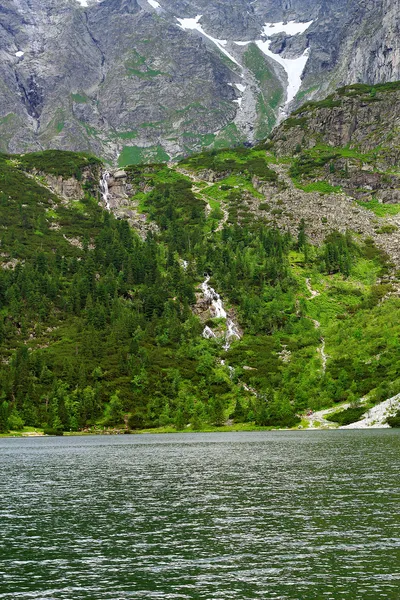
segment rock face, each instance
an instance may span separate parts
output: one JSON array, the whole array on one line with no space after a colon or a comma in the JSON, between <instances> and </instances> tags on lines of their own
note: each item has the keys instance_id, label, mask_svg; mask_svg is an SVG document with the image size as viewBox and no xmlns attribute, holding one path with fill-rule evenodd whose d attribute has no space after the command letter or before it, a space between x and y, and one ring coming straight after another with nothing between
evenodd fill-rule
<instances>
[{"instance_id":1,"label":"rock face","mask_svg":"<svg viewBox=\"0 0 400 600\"><path fill-rule=\"evenodd\" d=\"M0 150L10 152L55 148L90 151L120 165L176 157L204 147L223 146L242 141L259 139L268 134L282 113L310 98L321 98L340 85L359 81L371 83L400 79L399 0L335 0L220 0L217 4L204 0L101 0L3 0L0 11Z\"/></svg>"},{"instance_id":2,"label":"rock face","mask_svg":"<svg viewBox=\"0 0 400 600\"><path fill-rule=\"evenodd\" d=\"M351 190L363 189L382 193L393 189L393 201L398 202L400 180L396 168L400 159L400 83L373 86L361 85L349 86L341 89L322 101L305 104L270 135L275 151L278 155L297 155L301 157L301 153L308 152L315 148L323 150L330 155L329 160L321 157L326 179L333 185L342 185ZM342 148L348 148L349 152L343 152Z\"/></svg>"}]
</instances>

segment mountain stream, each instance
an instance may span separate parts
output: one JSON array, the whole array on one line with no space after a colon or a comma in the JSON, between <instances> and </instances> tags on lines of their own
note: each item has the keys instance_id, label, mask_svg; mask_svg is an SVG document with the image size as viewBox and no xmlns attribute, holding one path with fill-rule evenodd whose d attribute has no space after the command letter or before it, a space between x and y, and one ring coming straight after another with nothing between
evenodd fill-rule
<instances>
[{"instance_id":1,"label":"mountain stream","mask_svg":"<svg viewBox=\"0 0 400 600\"><path fill-rule=\"evenodd\" d=\"M223 346L224 350L228 351L230 347L232 339L240 339L241 337L236 324L228 315L224 307L221 297L209 284L210 276L207 275L201 287L204 297L210 304L210 310L212 318L221 318L226 320L226 326L225 341ZM203 337L209 339L217 337L213 331L209 326L206 326L203 331Z\"/></svg>"},{"instance_id":2,"label":"mountain stream","mask_svg":"<svg viewBox=\"0 0 400 600\"><path fill-rule=\"evenodd\" d=\"M103 200L105 204L105 208L110 212L109 194L108 181L110 177L110 173L106 170L102 175L102 177L100 181L100 187Z\"/></svg>"}]
</instances>

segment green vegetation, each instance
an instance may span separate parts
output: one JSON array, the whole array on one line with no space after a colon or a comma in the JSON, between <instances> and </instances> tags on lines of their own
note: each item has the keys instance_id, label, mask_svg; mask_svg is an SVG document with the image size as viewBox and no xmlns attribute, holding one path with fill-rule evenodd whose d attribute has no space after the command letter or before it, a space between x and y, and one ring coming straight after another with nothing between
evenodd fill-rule
<instances>
[{"instance_id":1,"label":"green vegetation","mask_svg":"<svg viewBox=\"0 0 400 600\"><path fill-rule=\"evenodd\" d=\"M368 201L364 201L358 200L357 203L364 208L370 210L379 217L392 216L396 215L400 213L400 204L384 204L380 202L375 198L370 198L372 199ZM380 233L389 233L389 231L385 230Z\"/></svg>"},{"instance_id":2,"label":"green vegetation","mask_svg":"<svg viewBox=\"0 0 400 600\"><path fill-rule=\"evenodd\" d=\"M133 139L137 138L138 134L138 132L136 131L127 131L125 132L120 132L116 134L116 137L118 137L122 139Z\"/></svg>"},{"instance_id":3,"label":"green vegetation","mask_svg":"<svg viewBox=\"0 0 400 600\"><path fill-rule=\"evenodd\" d=\"M388 225L384 225L377 230L377 233L380 234L389 234L393 233L398 230L398 227L392 224L386 224Z\"/></svg>"},{"instance_id":4,"label":"green vegetation","mask_svg":"<svg viewBox=\"0 0 400 600\"><path fill-rule=\"evenodd\" d=\"M301 153L298 157L295 158L290 169L290 174L293 179L305 179L315 177L325 165L335 160L339 155L336 149L319 147L306 152Z\"/></svg>"},{"instance_id":5,"label":"green vegetation","mask_svg":"<svg viewBox=\"0 0 400 600\"><path fill-rule=\"evenodd\" d=\"M296 100L300 100L309 94L313 92L318 90L320 86L319 85L315 85L305 90L298 92L298 94L296 96Z\"/></svg>"},{"instance_id":6,"label":"green vegetation","mask_svg":"<svg viewBox=\"0 0 400 600\"><path fill-rule=\"evenodd\" d=\"M76 93L71 95L72 99L75 103L82 104L87 103L88 101L87 95L83 94Z\"/></svg>"},{"instance_id":7,"label":"green vegetation","mask_svg":"<svg viewBox=\"0 0 400 600\"><path fill-rule=\"evenodd\" d=\"M236 145L245 141L245 136L240 133L235 123L231 123L223 128L216 137L212 147L217 150L222 149L228 147L236 146Z\"/></svg>"},{"instance_id":8,"label":"green vegetation","mask_svg":"<svg viewBox=\"0 0 400 600\"><path fill-rule=\"evenodd\" d=\"M136 165L148 162L165 162L169 160L169 157L161 145L146 147L132 146L124 146L123 150L118 159L118 165L122 167L132 164Z\"/></svg>"},{"instance_id":9,"label":"green vegetation","mask_svg":"<svg viewBox=\"0 0 400 600\"><path fill-rule=\"evenodd\" d=\"M198 154L182 161L182 164L187 166L197 171L208 169L212 171L218 176L222 175L226 176L233 175L244 175L248 177L256 176L264 181L277 182L278 177L275 171L270 168L263 152L257 152L245 147L238 147L233 152L226 148Z\"/></svg>"},{"instance_id":10,"label":"green vegetation","mask_svg":"<svg viewBox=\"0 0 400 600\"><path fill-rule=\"evenodd\" d=\"M309 245L304 222L295 236L277 231L264 221L281 207L270 206L252 185L253 176L278 188L282 185L264 150L240 147L200 154L182 161L178 167L195 174L209 169L220 179L212 184L192 182L191 178L161 164L131 165L125 168L138 208L158 227L143 240L123 221L100 209L95 198L100 161L87 155L51 151L22 156L0 155L0 205L2 210L0 292L0 430L24 431L24 427L36 427L51 433L109 428L140 430L207 430L224 426L230 418L233 428L266 427L296 427L304 411L347 401L352 405L366 393L378 398L387 382L395 382L400 366L398 348L400 299L388 296L392 285L377 282L388 271L387 257L369 240L362 242L350 234L330 233L319 249ZM204 325L194 310L196 293L206 273L243 332L242 340L233 340L228 352L223 347L226 321L203 318L218 336L210 340L202 337ZM39 173L48 173L81 179L85 170L85 198L66 204L49 191ZM325 371L321 359L321 336L325 341L328 358ZM264 214L256 218L248 204L253 200ZM310 164L300 159L300 175L307 174ZM309 285L319 293L310 298ZM207 217L205 206L212 206Z\"/></svg>"},{"instance_id":11,"label":"green vegetation","mask_svg":"<svg viewBox=\"0 0 400 600\"><path fill-rule=\"evenodd\" d=\"M34 170L66 178L74 176L80 178L83 168L92 169L96 167L100 168L102 162L96 157L89 154L55 150L44 151L17 156L13 156L13 160L17 160L21 168L27 171Z\"/></svg>"},{"instance_id":12,"label":"green vegetation","mask_svg":"<svg viewBox=\"0 0 400 600\"><path fill-rule=\"evenodd\" d=\"M270 68L264 55L255 43L250 43L247 48L244 54L244 63L247 68L252 71L259 84L261 92L258 97L257 102L257 112L258 118L255 124L256 136L260 139L267 136L271 131L276 123L276 110L283 98L283 89L279 80Z\"/></svg>"},{"instance_id":13,"label":"green vegetation","mask_svg":"<svg viewBox=\"0 0 400 600\"><path fill-rule=\"evenodd\" d=\"M167 73L163 73L161 70L151 68L152 59L148 59L140 54L135 50L133 50L129 58L125 62L125 68L129 76L134 76L146 79L152 78L161 75L167 75Z\"/></svg>"},{"instance_id":14,"label":"green vegetation","mask_svg":"<svg viewBox=\"0 0 400 600\"><path fill-rule=\"evenodd\" d=\"M340 411L327 415L326 418L327 420L338 423L341 426L348 425L355 422L359 421L363 415L369 409L365 406L361 406L357 407L350 407Z\"/></svg>"},{"instance_id":15,"label":"green vegetation","mask_svg":"<svg viewBox=\"0 0 400 600\"><path fill-rule=\"evenodd\" d=\"M394 82L389 82L378 84L370 85L372 84L354 84L340 88L337 92L340 96L345 96L366 95L368 94L373 96L377 93L384 93L398 91L400 90L400 84L399 80Z\"/></svg>"},{"instance_id":16,"label":"green vegetation","mask_svg":"<svg viewBox=\"0 0 400 600\"><path fill-rule=\"evenodd\" d=\"M396 414L392 416L387 418L386 421L389 426L393 428L400 428L400 409Z\"/></svg>"},{"instance_id":17,"label":"green vegetation","mask_svg":"<svg viewBox=\"0 0 400 600\"><path fill-rule=\"evenodd\" d=\"M400 82L396 81L397 82L389 82L381 84L376 84L372 85L366 84L354 84L340 88L336 92L325 98L319 101L308 101L291 114L295 115L300 114L308 111L321 108L326 108L331 109L342 105L342 98L347 97L353 97L362 96L364 101L379 101L379 95L397 91L400 91ZM316 88L311 88L302 95L304 95L313 89L318 89ZM298 97L300 100L300 93Z\"/></svg>"}]
</instances>

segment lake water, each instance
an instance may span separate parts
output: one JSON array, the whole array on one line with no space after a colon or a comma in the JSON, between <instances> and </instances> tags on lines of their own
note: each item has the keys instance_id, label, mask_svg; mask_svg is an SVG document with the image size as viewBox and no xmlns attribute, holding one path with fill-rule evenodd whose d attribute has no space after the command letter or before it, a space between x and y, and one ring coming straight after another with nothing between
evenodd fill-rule
<instances>
[{"instance_id":1,"label":"lake water","mask_svg":"<svg viewBox=\"0 0 400 600\"><path fill-rule=\"evenodd\" d=\"M277 432L17 439L0 439L0 599L27 599L110 600L129 599L202 599L206 600L245 599L400 599L400 432L393 430Z\"/></svg>"}]
</instances>

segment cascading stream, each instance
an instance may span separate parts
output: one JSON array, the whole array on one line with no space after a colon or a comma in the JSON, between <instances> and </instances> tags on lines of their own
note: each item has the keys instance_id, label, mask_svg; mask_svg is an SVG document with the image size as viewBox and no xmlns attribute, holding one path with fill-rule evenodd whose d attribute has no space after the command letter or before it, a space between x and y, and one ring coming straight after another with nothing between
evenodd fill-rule
<instances>
[{"instance_id":1,"label":"cascading stream","mask_svg":"<svg viewBox=\"0 0 400 600\"><path fill-rule=\"evenodd\" d=\"M107 171L105 171L102 176L102 177L100 181L100 187L103 200L105 204L105 208L110 212L109 193L108 181L110 177L110 173Z\"/></svg>"},{"instance_id":2,"label":"cascading stream","mask_svg":"<svg viewBox=\"0 0 400 600\"><path fill-rule=\"evenodd\" d=\"M231 345L232 338L241 339L241 336L236 324L234 322L227 314L220 296L209 284L210 276L206 276L205 280L201 286L205 299L210 303L210 311L213 318L222 318L226 320L226 328L225 341L223 345L223 350L228 351ZM205 326L203 333L203 337L207 339L212 339L218 337L209 326ZM253 388L245 384L239 382L239 384L242 388L256 397L260 397L260 394ZM225 359L221 359L220 364L227 367L230 379L233 380L235 373L235 369L230 365L226 365Z\"/></svg>"},{"instance_id":3,"label":"cascading stream","mask_svg":"<svg viewBox=\"0 0 400 600\"><path fill-rule=\"evenodd\" d=\"M220 296L209 284L210 276L207 276L201 286L205 298L210 304L210 310L212 318L221 318L226 320L226 326L227 328L225 336L225 342L223 346L224 350L229 350L232 338L240 339L240 334L236 325L232 319L228 316L226 311L224 308L222 300ZM203 331L203 337L208 339L217 337L216 336L210 327L206 326Z\"/></svg>"}]
</instances>

